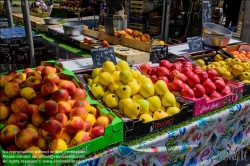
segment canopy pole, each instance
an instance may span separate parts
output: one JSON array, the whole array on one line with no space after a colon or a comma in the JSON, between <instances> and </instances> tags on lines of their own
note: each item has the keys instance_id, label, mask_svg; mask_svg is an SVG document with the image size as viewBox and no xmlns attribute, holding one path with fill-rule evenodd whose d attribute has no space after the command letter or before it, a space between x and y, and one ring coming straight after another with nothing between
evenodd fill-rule
<instances>
[{"instance_id":1,"label":"canopy pole","mask_svg":"<svg viewBox=\"0 0 250 166\"><path fill-rule=\"evenodd\" d=\"M244 15L242 24L241 35L240 40L244 42L250 43L250 9L249 11L250 5L250 1L246 0L245 3L244 10L245 8L244 13Z\"/></svg>"},{"instance_id":2,"label":"canopy pole","mask_svg":"<svg viewBox=\"0 0 250 166\"><path fill-rule=\"evenodd\" d=\"M10 27L12 27L13 29L14 25L13 20L11 7L10 0L4 0L5 7L6 9L6 13L8 21L9 28Z\"/></svg>"},{"instance_id":3,"label":"canopy pole","mask_svg":"<svg viewBox=\"0 0 250 166\"><path fill-rule=\"evenodd\" d=\"M35 59L34 50L33 38L31 28L30 18L29 9L28 1L26 0L21 0L22 10L23 15L24 25L26 35L26 39L27 43L30 45L30 53L31 63L31 67L36 67L36 63Z\"/></svg>"},{"instance_id":4,"label":"canopy pole","mask_svg":"<svg viewBox=\"0 0 250 166\"><path fill-rule=\"evenodd\" d=\"M165 10L166 6L166 0L163 0L163 3L162 10L163 8L162 13L162 18L161 22L162 20L161 30L160 39L163 40L164 34L164 28L165 22L166 8Z\"/></svg>"},{"instance_id":5,"label":"canopy pole","mask_svg":"<svg viewBox=\"0 0 250 166\"><path fill-rule=\"evenodd\" d=\"M126 12L127 18L127 27L130 28L130 10L131 0L127 0Z\"/></svg>"},{"instance_id":6,"label":"canopy pole","mask_svg":"<svg viewBox=\"0 0 250 166\"><path fill-rule=\"evenodd\" d=\"M167 0L167 8L166 15L165 30L165 35L164 33L165 37L165 41L164 39L165 43L168 43L168 34L169 36L168 32L169 34L169 29L170 15L171 4L171 0Z\"/></svg>"}]
</instances>

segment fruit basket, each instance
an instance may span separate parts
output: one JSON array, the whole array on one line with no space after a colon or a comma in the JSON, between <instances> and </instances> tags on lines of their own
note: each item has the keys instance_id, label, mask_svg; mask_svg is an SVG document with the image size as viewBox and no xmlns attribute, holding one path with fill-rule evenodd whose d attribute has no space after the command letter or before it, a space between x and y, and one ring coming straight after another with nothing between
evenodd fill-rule
<instances>
[{"instance_id":1,"label":"fruit basket","mask_svg":"<svg viewBox=\"0 0 250 166\"><path fill-rule=\"evenodd\" d=\"M237 58L228 58L228 56L223 53L214 51L210 52L196 53L192 53L183 55L184 57L188 56L193 60L190 60L197 63L195 64L201 66L204 70L211 69L211 68L216 70L217 74L225 80L232 80L229 82L235 82L234 84L239 88L232 89L233 94L236 95L232 101L233 102L235 102L243 97L245 97L249 95L249 83L250 77L248 79L248 75L250 76L250 66L249 62L241 62L241 60Z\"/></svg>"},{"instance_id":2,"label":"fruit basket","mask_svg":"<svg viewBox=\"0 0 250 166\"><path fill-rule=\"evenodd\" d=\"M155 82L160 79L165 81L168 86L169 90L176 96L183 98L189 101L194 101L194 116L197 116L213 110L239 100L242 98L243 86L240 84L226 80L220 77L218 77L216 71L211 69L212 70L204 71L200 66L194 67L192 63L187 61L184 57L176 60L176 62L172 64L166 60L161 61L158 66L151 67L149 64L145 63L136 67L143 72L147 74L153 82Z\"/></svg>"},{"instance_id":3,"label":"fruit basket","mask_svg":"<svg viewBox=\"0 0 250 166\"><path fill-rule=\"evenodd\" d=\"M247 43L239 43L241 44L229 46L225 48L222 49L226 55L227 55L232 58L238 58L242 61L249 61L250 59L250 45Z\"/></svg>"},{"instance_id":4,"label":"fruit basket","mask_svg":"<svg viewBox=\"0 0 250 166\"><path fill-rule=\"evenodd\" d=\"M103 105L96 101L91 99L86 92L82 89L83 85L79 81L72 71L65 71L57 74L61 80L57 85L60 90L45 90L45 85L52 85L52 81L44 82L41 88L41 91L37 92L38 96L42 95L39 100L35 100L37 96L29 96L22 91L26 88L36 89L25 82L25 87L21 86L22 88L18 93L17 98L12 97L8 102L1 100L1 111L11 110L13 113L9 112L5 119L1 116L0 126L1 138L0 142L1 144L0 148L1 156L6 165L16 165L32 163L34 165L51 165L72 162L73 159L77 159L102 149L112 144L120 142L124 139L123 126L122 120L113 113L107 110ZM5 135L6 131L12 129L15 133L7 132L11 135ZM58 113L55 112L55 102L58 106ZM1 97L6 90L0 90ZM4 99L12 93L5 93ZM5 89L11 81L3 85ZM22 119L22 123L17 123L18 119ZM42 78L44 81L48 79L46 76ZM75 92L70 91L75 87ZM17 81L12 84L18 85ZM68 92L70 95L70 100L67 94ZM56 113L50 116L51 112ZM14 85L13 91L16 90ZM33 112L30 112L32 107ZM18 154L18 151L23 152ZM24 101L22 102L15 102L17 101ZM9 76L11 73L7 73ZM31 141L31 139L36 141Z\"/></svg>"},{"instance_id":5,"label":"fruit basket","mask_svg":"<svg viewBox=\"0 0 250 166\"><path fill-rule=\"evenodd\" d=\"M183 102L180 98L176 99L174 95L167 91L165 82L161 81L154 85L155 94L145 94L142 89L147 85L147 81L151 81L150 86L153 86L151 80L144 75L141 75L140 71L135 67L131 69L127 63L126 68L133 71L134 75L133 78L136 78L137 84L131 81L126 83L124 82L116 86L115 84L119 82L124 81L119 75L120 80L116 80L108 85L101 90L100 87L104 84L100 77L102 77L102 72L98 77L96 74L103 70L106 75L105 71L109 70L105 63L111 63L109 62L105 62L102 69L87 70L81 73L77 73L77 76L83 83L87 92L88 92L92 99L98 100L101 103L108 109L113 112L117 115L123 120L124 126L124 139L126 140L131 139L150 133L160 130L174 124L178 123L187 119L193 117L193 101ZM124 92L126 88L130 89L129 86L136 89L131 90L131 94L127 96L126 92ZM157 97L159 92L157 87L163 87L164 91L160 88L162 92L162 98ZM117 72L120 73L129 72L125 70L118 71L113 71L113 80ZM119 61L116 67L118 70L121 66ZM168 99L170 99L169 103L170 104L166 104ZM123 92L126 96L120 96ZM99 77L98 83L96 83L96 80ZM156 106L152 103L157 103ZM131 112L127 113L129 109ZM97 87L99 89L93 89ZM139 108L140 112L137 112ZM123 91L120 93L119 91ZM103 93L99 92L103 91ZM168 105L168 107L164 106ZM144 81L146 82L139 82Z\"/></svg>"}]
</instances>

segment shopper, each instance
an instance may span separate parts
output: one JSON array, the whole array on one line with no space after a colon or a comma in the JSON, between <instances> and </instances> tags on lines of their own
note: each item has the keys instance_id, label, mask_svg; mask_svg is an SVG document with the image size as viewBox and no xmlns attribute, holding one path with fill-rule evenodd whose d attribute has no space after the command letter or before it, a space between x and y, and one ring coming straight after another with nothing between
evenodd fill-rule
<instances>
[{"instance_id":1,"label":"shopper","mask_svg":"<svg viewBox=\"0 0 250 166\"><path fill-rule=\"evenodd\" d=\"M31 4L31 8L33 9L36 8L34 9L41 7L43 11L47 12L45 11L47 11L47 6L43 0L36 0L35 2Z\"/></svg>"},{"instance_id":2,"label":"shopper","mask_svg":"<svg viewBox=\"0 0 250 166\"><path fill-rule=\"evenodd\" d=\"M223 9L223 13L225 18L226 16L226 21L224 26L227 28L228 28L230 24L231 22L231 27L233 28L237 27L238 22L238 18L241 4L241 0L224 0Z\"/></svg>"}]
</instances>

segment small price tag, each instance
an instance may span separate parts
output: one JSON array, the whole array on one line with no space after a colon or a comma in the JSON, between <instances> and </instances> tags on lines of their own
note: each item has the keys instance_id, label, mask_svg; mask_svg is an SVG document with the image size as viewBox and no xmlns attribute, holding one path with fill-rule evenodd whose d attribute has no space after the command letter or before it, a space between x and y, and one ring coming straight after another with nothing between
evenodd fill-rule
<instances>
[{"instance_id":1,"label":"small price tag","mask_svg":"<svg viewBox=\"0 0 250 166\"><path fill-rule=\"evenodd\" d=\"M93 64L95 68L99 68L102 67L103 63L105 63L107 61L111 61L116 65L117 63L113 47L99 47L101 48L91 49L90 53L91 51L92 61L93 59Z\"/></svg>"},{"instance_id":2,"label":"small price tag","mask_svg":"<svg viewBox=\"0 0 250 166\"><path fill-rule=\"evenodd\" d=\"M151 52L151 59L152 63L158 63L162 60L167 59L168 53L168 46L162 45L154 45L153 47L152 45Z\"/></svg>"},{"instance_id":3,"label":"small price tag","mask_svg":"<svg viewBox=\"0 0 250 166\"><path fill-rule=\"evenodd\" d=\"M0 64L31 64L30 53L30 46L27 44L0 44Z\"/></svg>"},{"instance_id":4,"label":"small price tag","mask_svg":"<svg viewBox=\"0 0 250 166\"><path fill-rule=\"evenodd\" d=\"M204 47L203 42L201 36L194 36L196 37L191 37L187 38L188 45L190 50L190 52L195 52L204 50Z\"/></svg>"}]
</instances>

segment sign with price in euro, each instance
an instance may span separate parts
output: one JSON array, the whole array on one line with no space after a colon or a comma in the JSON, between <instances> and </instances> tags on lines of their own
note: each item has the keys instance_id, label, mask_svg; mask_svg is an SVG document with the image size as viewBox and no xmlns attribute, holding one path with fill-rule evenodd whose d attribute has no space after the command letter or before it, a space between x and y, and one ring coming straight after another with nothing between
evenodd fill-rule
<instances>
[{"instance_id":1,"label":"sign with price in euro","mask_svg":"<svg viewBox=\"0 0 250 166\"><path fill-rule=\"evenodd\" d=\"M162 60L167 58L168 54L168 46L164 45L155 45L151 47L151 59L152 63L158 63Z\"/></svg>"},{"instance_id":2,"label":"sign with price in euro","mask_svg":"<svg viewBox=\"0 0 250 166\"><path fill-rule=\"evenodd\" d=\"M30 48L29 44L0 44L0 64L31 64L30 53Z\"/></svg>"},{"instance_id":3,"label":"sign with price in euro","mask_svg":"<svg viewBox=\"0 0 250 166\"><path fill-rule=\"evenodd\" d=\"M93 49L90 50L93 62L93 64L95 68L99 68L102 67L103 63L105 63L107 61L111 61L116 65L117 63L113 47L102 47Z\"/></svg>"},{"instance_id":4,"label":"sign with price in euro","mask_svg":"<svg viewBox=\"0 0 250 166\"><path fill-rule=\"evenodd\" d=\"M203 42L201 36L197 36L193 37L187 38L188 45L190 50L190 52L195 52L204 50L204 47Z\"/></svg>"},{"instance_id":5,"label":"sign with price in euro","mask_svg":"<svg viewBox=\"0 0 250 166\"><path fill-rule=\"evenodd\" d=\"M209 1L205 0L203 0L202 11L202 25L206 22L211 22L211 3Z\"/></svg>"}]
</instances>

